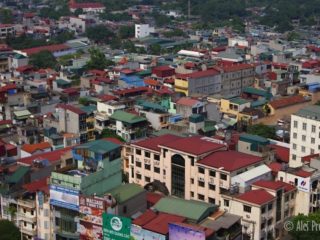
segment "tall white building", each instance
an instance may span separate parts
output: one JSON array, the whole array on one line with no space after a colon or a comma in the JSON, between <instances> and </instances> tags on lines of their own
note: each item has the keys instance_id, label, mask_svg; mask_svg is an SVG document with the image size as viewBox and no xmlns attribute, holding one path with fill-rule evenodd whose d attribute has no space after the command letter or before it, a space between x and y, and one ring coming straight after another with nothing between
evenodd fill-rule
<instances>
[{"instance_id":1,"label":"tall white building","mask_svg":"<svg viewBox=\"0 0 320 240\"><path fill-rule=\"evenodd\" d=\"M320 106L309 106L300 110L296 113L291 116L291 124L290 157L289 166L294 168L298 167L303 166L302 157L312 154L320 152Z\"/></svg>"},{"instance_id":2,"label":"tall white building","mask_svg":"<svg viewBox=\"0 0 320 240\"><path fill-rule=\"evenodd\" d=\"M150 34L155 32L155 28L154 27L150 27L150 25L148 24L135 24L135 38L143 38L149 36Z\"/></svg>"}]
</instances>

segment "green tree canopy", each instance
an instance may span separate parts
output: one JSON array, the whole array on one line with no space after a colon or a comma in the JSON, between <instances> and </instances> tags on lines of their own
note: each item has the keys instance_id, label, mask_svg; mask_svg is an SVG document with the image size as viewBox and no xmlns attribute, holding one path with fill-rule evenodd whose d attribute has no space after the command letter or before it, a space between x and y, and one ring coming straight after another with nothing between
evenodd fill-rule
<instances>
[{"instance_id":1,"label":"green tree canopy","mask_svg":"<svg viewBox=\"0 0 320 240\"><path fill-rule=\"evenodd\" d=\"M2 240L20 240L20 232L18 228L11 222L7 220L0 220L0 235Z\"/></svg>"},{"instance_id":2,"label":"green tree canopy","mask_svg":"<svg viewBox=\"0 0 320 240\"><path fill-rule=\"evenodd\" d=\"M0 23L7 24L13 23L13 17L12 13L10 9L1 8L0 11Z\"/></svg>"},{"instance_id":3,"label":"green tree canopy","mask_svg":"<svg viewBox=\"0 0 320 240\"><path fill-rule=\"evenodd\" d=\"M114 62L110 60L106 59L106 58L103 52L102 52L97 48L91 48L90 50L89 48L90 58L90 59L86 65L86 69L98 69L102 70L109 66L114 65Z\"/></svg>"},{"instance_id":4,"label":"green tree canopy","mask_svg":"<svg viewBox=\"0 0 320 240\"><path fill-rule=\"evenodd\" d=\"M115 133L116 132L109 129L104 129L101 134L101 138L115 138L121 141L121 142L125 142L125 140L120 136Z\"/></svg>"},{"instance_id":5,"label":"green tree canopy","mask_svg":"<svg viewBox=\"0 0 320 240\"><path fill-rule=\"evenodd\" d=\"M115 35L110 29L103 25L95 25L97 26L88 27L86 31L86 34L89 39L97 43L110 43L110 42Z\"/></svg>"},{"instance_id":6,"label":"green tree canopy","mask_svg":"<svg viewBox=\"0 0 320 240\"><path fill-rule=\"evenodd\" d=\"M119 29L118 34L119 38L124 39L130 38L134 37L135 33L135 31L134 26L121 26Z\"/></svg>"},{"instance_id":7,"label":"green tree canopy","mask_svg":"<svg viewBox=\"0 0 320 240\"><path fill-rule=\"evenodd\" d=\"M248 128L247 132L250 134L256 135L267 138L272 138L272 139L276 138L276 131L274 127L265 125L261 123L255 125L253 125Z\"/></svg>"},{"instance_id":8,"label":"green tree canopy","mask_svg":"<svg viewBox=\"0 0 320 240\"><path fill-rule=\"evenodd\" d=\"M30 60L30 64L36 68L40 69L41 68L51 68L56 69L58 65L56 59L50 51L44 50L46 51L42 51L36 54L31 55Z\"/></svg>"},{"instance_id":9,"label":"green tree canopy","mask_svg":"<svg viewBox=\"0 0 320 240\"><path fill-rule=\"evenodd\" d=\"M317 213L312 213L307 216L305 215L300 214L296 216L295 216L286 223L285 222L285 227L286 227L290 235L296 240L309 240L318 239L319 237L319 229L316 229L315 226L319 226L320 222L320 212L315 212Z\"/></svg>"}]
</instances>

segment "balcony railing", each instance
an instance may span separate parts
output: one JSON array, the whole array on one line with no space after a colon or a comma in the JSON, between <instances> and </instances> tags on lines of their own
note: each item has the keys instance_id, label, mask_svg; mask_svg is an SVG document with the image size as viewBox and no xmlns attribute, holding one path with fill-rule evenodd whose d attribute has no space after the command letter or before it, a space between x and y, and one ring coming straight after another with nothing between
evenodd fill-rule
<instances>
[{"instance_id":1,"label":"balcony railing","mask_svg":"<svg viewBox=\"0 0 320 240\"><path fill-rule=\"evenodd\" d=\"M32 216L28 215L28 217L26 214L22 213L17 213L17 215L18 219L24 221L32 223L36 223L37 219L37 218L36 216Z\"/></svg>"},{"instance_id":2,"label":"balcony railing","mask_svg":"<svg viewBox=\"0 0 320 240\"><path fill-rule=\"evenodd\" d=\"M18 205L29 208L34 208L36 207L36 203L35 200L18 200Z\"/></svg>"},{"instance_id":3,"label":"balcony railing","mask_svg":"<svg viewBox=\"0 0 320 240\"><path fill-rule=\"evenodd\" d=\"M30 236L35 236L37 235L37 231L36 227L35 229L26 228L22 226L20 229L20 231L24 234L26 234Z\"/></svg>"}]
</instances>

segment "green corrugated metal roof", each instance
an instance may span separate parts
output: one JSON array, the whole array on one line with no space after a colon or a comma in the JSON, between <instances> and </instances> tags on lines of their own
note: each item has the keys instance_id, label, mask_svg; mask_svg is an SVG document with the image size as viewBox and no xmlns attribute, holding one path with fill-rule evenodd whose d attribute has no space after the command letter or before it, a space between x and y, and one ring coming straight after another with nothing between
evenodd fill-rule
<instances>
[{"instance_id":1,"label":"green corrugated metal roof","mask_svg":"<svg viewBox=\"0 0 320 240\"><path fill-rule=\"evenodd\" d=\"M20 119L29 117L31 114L29 110L23 110L19 111L14 111L14 114L17 119Z\"/></svg>"},{"instance_id":2,"label":"green corrugated metal roof","mask_svg":"<svg viewBox=\"0 0 320 240\"><path fill-rule=\"evenodd\" d=\"M125 185L121 185L109 191L110 194L116 199L119 204L123 203L137 195L142 192L145 191L142 187L136 184L123 184Z\"/></svg>"},{"instance_id":3,"label":"green corrugated metal roof","mask_svg":"<svg viewBox=\"0 0 320 240\"><path fill-rule=\"evenodd\" d=\"M231 102L235 104L241 105L250 102L248 100L241 98L232 98L234 99L230 99L230 103Z\"/></svg>"},{"instance_id":4,"label":"green corrugated metal roof","mask_svg":"<svg viewBox=\"0 0 320 240\"><path fill-rule=\"evenodd\" d=\"M266 90L254 88L255 87L247 87L245 88L244 88L243 92L246 93L254 94L255 95L262 96L266 98L272 97L272 94Z\"/></svg>"},{"instance_id":5,"label":"green corrugated metal roof","mask_svg":"<svg viewBox=\"0 0 320 240\"><path fill-rule=\"evenodd\" d=\"M18 183L21 179L21 178L25 176L25 174L29 171L29 167L24 166L20 166L12 175L7 177L6 180L6 182L11 183Z\"/></svg>"},{"instance_id":6,"label":"green corrugated metal roof","mask_svg":"<svg viewBox=\"0 0 320 240\"><path fill-rule=\"evenodd\" d=\"M65 80L61 79L57 79L55 80L58 85L67 85L71 84L71 83Z\"/></svg>"},{"instance_id":7,"label":"green corrugated metal roof","mask_svg":"<svg viewBox=\"0 0 320 240\"><path fill-rule=\"evenodd\" d=\"M152 74L152 73L151 69L146 69L148 70L141 71L136 74L136 75L141 76L148 76Z\"/></svg>"},{"instance_id":8,"label":"green corrugated metal roof","mask_svg":"<svg viewBox=\"0 0 320 240\"><path fill-rule=\"evenodd\" d=\"M89 105L87 106L83 106L79 107L80 109L88 114L90 114L98 109L97 108L95 105Z\"/></svg>"},{"instance_id":9,"label":"green corrugated metal roof","mask_svg":"<svg viewBox=\"0 0 320 240\"><path fill-rule=\"evenodd\" d=\"M124 122L131 124L137 123L139 122L146 121L146 118L133 114L119 110L110 116L111 119L113 119Z\"/></svg>"},{"instance_id":10,"label":"green corrugated metal roof","mask_svg":"<svg viewBox=\"0 0 320 240\"><path fill-rule=\"evenodd\" d=\"M167 112L167 109L159 104L153 102L143 101L138 101L137 104L147 109L149 109L161 111Z\"/></svg>"},{"instance_id":11,"label":"green corrugated metal roof","mask_svg":"<svg viewBox=\"0 0 320 240\"><path fill-rule=\"evenodd\" d=\"M199 222L208 216L216 210L217 208L216 206L208 203L198 201L181 199L179 198L168 197L160 199L154 207L156 209L160 212L162 212L181 216L185 217L196 222Z\"/></svg>"},{"instance_id":12,"label":"green corrugated metal roof","mask_svg":"<svg viewBox=\"0 0 320 240\"><path fill-rule=\"evenodd\" d=\"M243 134L240 136L240 140L244 141L248 141L254 143L265 144L269 144L269 140L268 139L257 135L247 134Z\"/></svg>"}]
</instances>

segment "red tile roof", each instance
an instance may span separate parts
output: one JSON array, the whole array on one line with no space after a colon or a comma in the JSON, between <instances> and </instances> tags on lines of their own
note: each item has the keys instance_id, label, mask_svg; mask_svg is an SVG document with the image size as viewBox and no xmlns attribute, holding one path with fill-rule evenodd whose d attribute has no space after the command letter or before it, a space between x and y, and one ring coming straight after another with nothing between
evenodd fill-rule
<instances>
[{"instance_id":1,"label":"red tile roof","mask_svg":"<svg viewBox=\"0 0 320 240\"><path fill-rule=\"evenodd\" d=\"M274 181L260 180L258 181L253 183L252 185L255 186L272 190L276 190L275 191L280 189L283 188L285 189L285 192L294 190L295 188L296 190L295 186L289 184L284 182L278 181Z\"/></svg>"},{"instance_id":2,"label":"red tile roof","mask_svg":"<svg viewBox=\"0 0 320 240\"><path fill-rule=\"evenodd\" d=\"M153 72L153 70L158 71L164 71L173 70L173 68L168 65L165 65L161 66L157 66L152 69Z\"/></svg>"},{"instance_id":3,"label":"red tile roof","mask_svg":"<svg viewBox=\"0 0 320 240\"><path fill-rule=\"evenodd\" d=\"M146 197L148 204L149 202L152 206L156 204L163 196L157 193L151 192L147 192L147 197Z\"/></svg>"},{"instance_id":4,"label":"red tile roof","mask_svg":"<svg viewBox=\"0 0 320 240\"><path fill-rule=\"evenodd\" d=\"M0 92L6 92L10 90L17 89L17 88L16 84L7 84L4 86L0 87Z\"/></svg>"},{"instance_id":5,"label":"red tile roof","mask_svg":"<svg viewBox=\"0 0 320 240\"><path fill-rule=\"evenodd\" d=\"M192 107L198 103L200 102L198 100L186 97L183 97L181 98L175 103L181 105L188 106Z\"/></svg>"},{"instance_id":6,"label":"red tile roof","mask_svg":"<svg viewBox=\"0 0 320 240\"><path fill-rule=\"evenodd\" d=\"M277 162L273 162L268 165L268 166L271 170L273 174L274 175L275 175L280 171L282 170L282 164Z\"/></svg>"},{"instance_id":7,"label":"red tile roof","mask_svg":"<svg viewBox=\"0 0 320 240\"><path fill-rule=\"evenodd\" d=\"M262 161L262 159L263 158L248 154L229 150L231 151L219 151L212 153L206 157L198 161L198 163L204 165L218 169L221 168L225 171L231 172L236 170L241 169L254 164L258 163Z\"/></svg>"},{"instance_id":8,"label":"red tile roof","mask_svg":"<svg viewBox=\"0 0 320 240\"><path fill-rule=\"evenodd\" d=\"M38 150L44 150L50 148L51 148L51 146L49 142L40 142L42 143L32 144L25 144L21 147L21 151L22 150L31 154L37 151Z\"/></svg>"},{"instance_id":9,"label":"red tile roof","mask_svg":"<svg viewBox=\"0 0 320 240\"><path fill-rule=\"evenodd\" d=\"M69 8L74 9L78 9L95 8L105 8L103 4L98 2L91 2L77 3L74 1L70 1L69 6Z\"/></svg>"},{"instance_id":10,"label":"red tile roof","mask_svg":"<svg viewBox=\"0 0 320 240\"><path fill-rule=\"evenodd\" d=\"M132 93L141 93L149 91L149 88L147 87L134 87L130 88L117 90L114 90L113 93L117 95L124 95Z\"/></svg>"},{"instance_id":11,"label":"red tile roof","mask_svg":"<svg viewBox=\"0 0 320 240\"><path fill-rule=\"evenodd\" d=\"M37 47L26 49L21 50L21 52L23 52L27 54L27 55L31 55L36 54L42 51L49 51L53 53L53 52L62 51L70 49L70 47L64 44L55 44L53 45L43 46Z\"/></svg>"},{"instance_id":12,"label":"red tile roof","mask_svg":"<svg viewBox=\"0 0 320 240\"><path fill-rule=\"evenodd\" d=\"M274 144L271 144L270 147L275 150L276 156L276 158L286 163L290 162L289 161L290 149L286 147Z\"/></svg>"},{"instance_id":13,"label":"red tile roof","mask_svg":"<svg viewBox=\"0 0 320 240\"><path fill-rule=\"evenodd\" d=\"M68 110L77 114L85 114L85 112L81 110L82 109L76 107L72 105L64 104L58 104L57 103L56 108L61 108L67 110Z\"/></svg>"},{"instance_id":14,"label":"red tile roof","mask_svg":"<svg viewBox=\"0 0 320 240\"><path fill-rule=\"evenodd\" d=\"M164 213L159 213L156 218L153 219L142 227L145 229L154 232L164 235L167 235L169 231L169 223L185 222L186 218L180 216Z\"/></svg>"},{"instance_id":15,"label":"red tile roof","mask_svg":"<svg viewBox=\"0 0 320 240\"><path fill-rule=\"evenodd\" d=\"M301 158L302 160L302 162L310 162L312 158L318 158L320 155L318 152L317 154L313 154L306 156L305 156Z\"/></svg>"},{"instance_id":16,"label":"red tile roof","mask_svg":"<svg viewBox=\"0 0 320 240\"><path fill-rule=\"evenodd\" d=\"M302 178L307 178L311 176L312 176L313 173L312 172L308 172L301 169L297 170L294 174L297 176L304 177Z\"/></svg>"},{"instance_id":17,"label":"red tile roof","mask_svg":"<svg viewBox=\"0 0 320 240\"><path fill-rule=\"evenodd\" d=\"M161 85L157 80L151 79L145 79L144 82L146 85L157 86L161 86Z\"/></svg>"},{"instance_id":18,"label":"red tile roof","mask_svg":"<svg viewBox=\"0 0 320 240\"><path fill-rule=\"evenodd\" d=\"M232 72L248 69L252 68L253 70L254 66L251 64L235 64L233 65L226 65L222 66L223 71L226 72Z\"/></svg>"},{"instance_id":19,"label":"red tile roof","mask_svg":"<svg viewBox=\"0 0 320 240\"><path fill-rule=\"evenodd\" d=\"M0 123L0 125L8 125L6 124L12 125L12 120L1 120Z\"/></svg>"},{"instance_id":20,"label":"red tile roof","mask_svg":"<svg viewBox=\"0 0 320 240\"><path fill-rule=\"evenodd\" d=\"M33 193L38 191L42 191L48 194L49 193L49 189L48 180L46 176L45 178L31 182L32 183L25 184L24 183L23 188L29 192L29 193Z\"/></svg>"},{"instance_id":21,"label":"red tile roof","mask_svg":"<svg viewBox=\"0 0 320 240\"><path fill-rule=\"evenodd\" d=\"M49 152L38 154L33 155L29 157L19 159L18 162L19 163L27 165L32 165L34 159L39 159L39 158L48 160L50 162L54 162L60 160L61 156L72 149L72 147L68 147L66 148L65 148Z\"/></svg>"},{"instance_id":22,"label":"red tile roof","mask_svg":"<svg viewBox=\"0 0 320 240\"><path fill-rule=\"evenodd\" d=\"M154 211L150 210L148 210L143 214L141 215L137 218L132 221L132 223L139 226L143 226L149 222L153 219L157 217L157 215Z\"/></svg>"},{"instance_id":23,"label":"red tile roof","mask_svg":"<svg viewBox=\"0 0 320 240\"><path fill-rule=\"evenodd\" d=\"M296 95L294 96L288 97L275 100L271 101L269 104L275 109L277 109L293 105L306 102L307 101L309 101L302 96L300 95Z\"/></svg>"},{"instance_id":24,"label":"red tile roof","mask_svg":"<svg viewBox=\"0 0 320 240\"><path fill-rule=\"evenodd\" d=\"M115 96L109 95L101 95L96 98L98 98L102 101L104 102L112 100L117 100L119 99Z\"/></svg>"},{"instance_id":25,"label":"red tile roof","mask_svg":"<svg viewBox=\"0 0 320 240\"><path fill-rule=\"evenodd\" d=\"M18 72L22 72L31 71L33 70L33 67L29 65L25 65L27 66L23 66L16 68L17 73Z\"/></svg>"},{"instance_id":26,"label":"red tile roof","mask_svg":"<svg viewBox=\"0 0 320 240\"><path fill-rule=\"evenodd\" d=\"M225 148L225 146L221 144L216 143L203 139L203 137L199 136L192 136L194 137L189 137L177 139L174 141L172 141L160 144L162 146L179 151L195 155L200 155L202 154L220 150L224 148Z\"/></svg>"},{"instance_id":27,"label":"red tile roof","mask_svg":"<svg viewBox=\"0 0 320 240\"><path fill-rule=\"evenodd\" d=\"M190 78L202 78L212 76L219 75L219 71L218 71L215 69L209 69L209 70L193 72L194 73L182 74L177 74L177 78L185 79Z\"/></svg>"},{"instance_id":28,"label":"red tile roof","mask_svg":"<svg viewBox=\"0 0 320 240\"><path fill-rule=\"evenodd\" d=\"M15 25L11 24L0 24L0 28L14 27L13 26Z\"/></svg>"},{"instance_id":29,"label":"red tile roof","mask_svg":"<svg viewBox=\"0 0 320 240\"><path fill-rule=\"evenodd\" d=\"M181 139L183 138L175 135L168 134L164 134L166 135L158 136L160 137L149 138L145 140L139 141L132 144L133 146L137 146L155 151L160 152L161 148L160 150L159 144L160 145Z\"/></svg>"},{"instance_id":30,"label":"red tile roof","mask_svg":"<svg viewBox=\"0 0 320 240\"><path fill-rule=\"evenodd\" d=\"M265 190L263 189L258 189L256 190L252 190L244 193L236 197L237 199L254 204L261 205L265 204L275 199L275 196L274 196Z\"/></svg>"}]
</instances>

